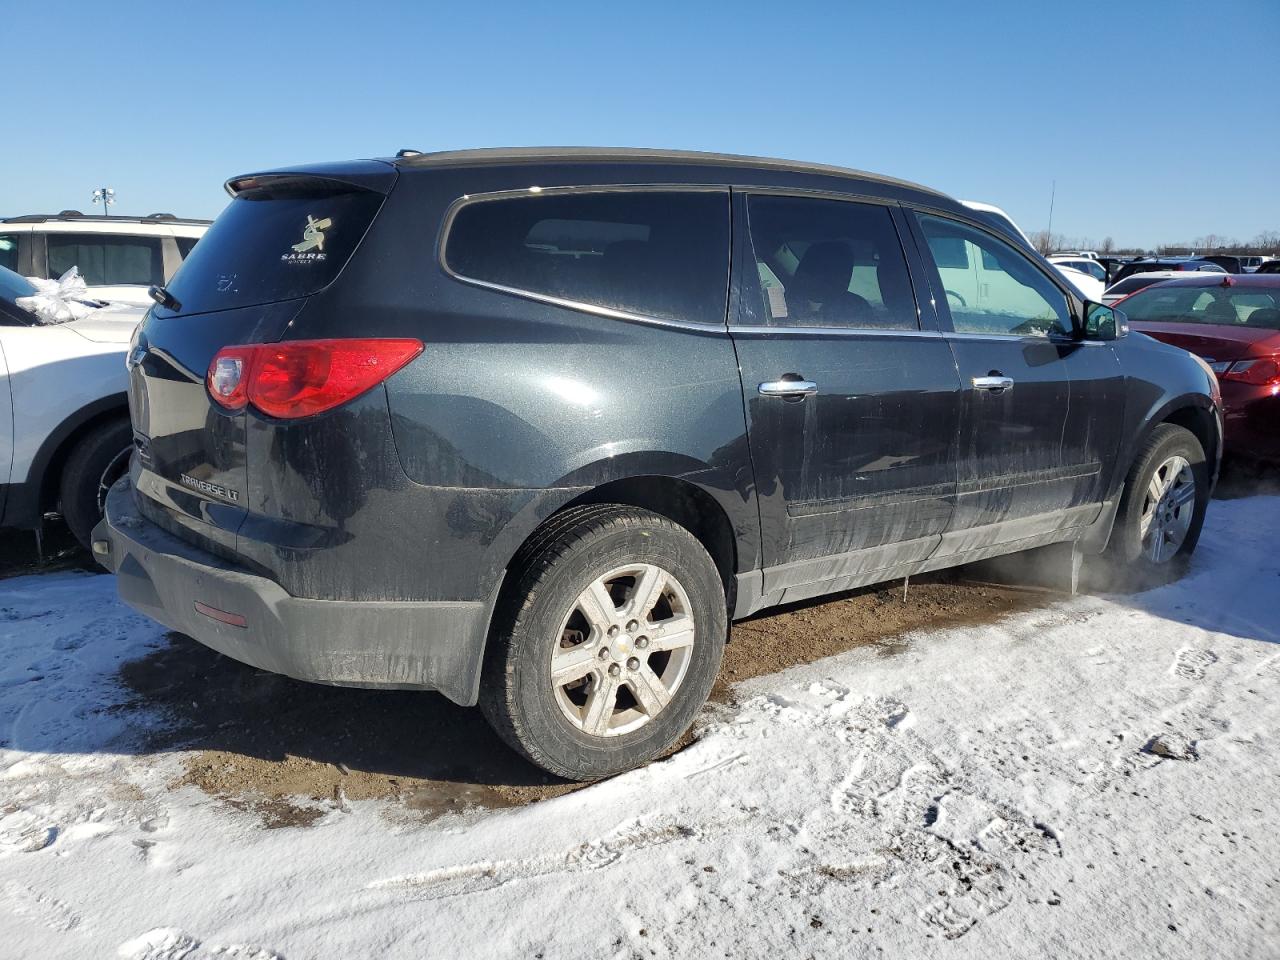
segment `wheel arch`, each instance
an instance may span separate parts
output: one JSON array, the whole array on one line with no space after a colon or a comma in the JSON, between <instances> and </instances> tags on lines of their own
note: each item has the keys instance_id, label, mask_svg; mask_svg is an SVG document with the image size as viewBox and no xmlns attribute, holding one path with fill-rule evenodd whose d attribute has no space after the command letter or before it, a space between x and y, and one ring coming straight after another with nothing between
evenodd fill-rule
<instances>
[{"instance_id":1,"label":"wheel arch","mask_svg":"<svg viewBox=\"0 0 1280 960\"><path fill-rule=\"evenodd\" d=\"M738 562L738 546L733 524L720 503L702 487L687 480L668 476L653 475L622 478L602 484L568 502L563 509L589 504L613 503L648 510L684 527L702 544L715 564L723 582L731 610Z\"/></svg>"},{"instance_id":2,"label":"wheel arch","mask_svg":"<svg viewBox=\"0 0 1280 960\"><path fill-rule=\"evenodd\" d=\"M65 418L45 438L32 460L19 495L15 498L12 490L5 511L4 522L6 526L35 527L47 511L56 507L61 473L69 454L85 436L106 422L129 417L127 394L123 392L102 397L83 406Z\"/></svg>"}]
</instances>

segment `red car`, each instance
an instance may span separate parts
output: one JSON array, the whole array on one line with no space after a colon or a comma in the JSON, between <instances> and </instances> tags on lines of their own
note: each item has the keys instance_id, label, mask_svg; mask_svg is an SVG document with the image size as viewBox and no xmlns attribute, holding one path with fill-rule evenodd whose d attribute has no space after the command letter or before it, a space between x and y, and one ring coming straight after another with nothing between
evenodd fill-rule
<instances>
[{"instance_id":1,"label":"red car","mask_svg":"<svg viewBox=\"0 0 1280 960\"><path fill-rule=\"evenodd\" d=\"M1225 449L1228 454L1253 460L1280 461L1280 275L1243 274L1239 275L1200 275L1164 281L1145 288L1112 305L1126 313L1132 329L1200 355L1213 368L1221 384L1225 413Z\"/></svg>"}]
</instances>

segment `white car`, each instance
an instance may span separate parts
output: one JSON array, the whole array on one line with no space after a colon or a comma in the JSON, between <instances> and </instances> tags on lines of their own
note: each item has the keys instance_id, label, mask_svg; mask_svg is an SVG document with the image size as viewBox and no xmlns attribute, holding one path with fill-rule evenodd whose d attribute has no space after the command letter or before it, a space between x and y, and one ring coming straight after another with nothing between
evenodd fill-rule
<instances>
[{"instance_id":1,"label":"white car","mask_svg":"<svg viewBox=\"0 0 1280 960\"><path fill-rule=\"evenodd\" d=\"M1105 266L1096 259L1077 255L1068 255L1056 254L1047 257L1048 261L1058 268L1065 267L1088 274L1104 284L1107 278L1107 272Z\"/></svg>"},{"instance_id":2,"label":"white car","mask_svg":"<svg viewBox=\"0 0 1280 960\"><path fill-rule=\"evenodd\" d=\"M168 214L155 214L147 217L89 216L71 210L55 215L29 215L0 220L0 265L27 277L56 278L76 266L92 297L111 302L149 306L148 287L167 283L208 227L210 221L181 219Z\"/></svg>"},{"instance_id":3,"label":"white car","mask_svg":"<svg viewBox=\"0 0 1280 960\"><path fill-rule=\"evenodd\" d=\"M1091 271L1086 272L1069 265L1056 263L1049 257L1050 263L1077 291L1085 300L1100 302L1105 285L1102 281L1094 276ZM977 201L962 200L962 204L980 214L989 222L994 222L1004 227L1022 240L1028 248L1035 250L1034 245L1028 237L1004 210L994 205Z\"/></svg>"},{"instance_id":4,"label":"white car","mask_svg":"<svg viewBox=\"0 0 1280 960\"><path fill-rule=\"evenodd\" d=\"M46 512L60 511L75 536L87 547L92 528L100 517L106 490L126 471L133 441L128 408L125 356L134 330L145 311L137 306L76 306L87 316L61 323L44 323L34 311L17 303L40 292L27 278L0 267L0 526L38 529Z\"/></svg>"}]
</instances>

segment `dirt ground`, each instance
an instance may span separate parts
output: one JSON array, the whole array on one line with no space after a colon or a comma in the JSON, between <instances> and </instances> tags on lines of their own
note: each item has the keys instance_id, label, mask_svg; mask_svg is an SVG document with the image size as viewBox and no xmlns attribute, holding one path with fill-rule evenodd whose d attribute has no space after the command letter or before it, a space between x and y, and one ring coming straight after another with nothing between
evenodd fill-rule
<instances>
[{"instance_id":1,"label":"dirt ground","mask_svg":"<svg viewBox=\"0 0 1280 960\"><path fill-rule=\"evenodd\" d=\"M305 825L346 800L391 797L425 818L475 806L494 808L534 802L575 790L579 785L562 782L520 760L493 735L477 710L457 707L437 694L343 689L302 683L246 667L174 633L167 646L122 668L122 679L136 695L135 706L162 707L172 723L149 736L148 749L191 751L178 784L193 784L235 806L257 811L267 826ZM761 616L735 625L713 699L731 705L733 683L860 646L872 645L888 656L906 649L902 634L918 628L985 622L1050 601L1051 593L976 583L940 576L913 581L905 601L901 581Z\"/></svg>"},{"instance_id":2,"label":"dirt ground","mask_svg":"<svg viewBox=\"0 0 1280 960\"><path fill-rule=\"evenodd\" d=\"M266 826L304 825L349 800L392 797L410 815L428 817L476 806L495 808L534 802L578 789L521 761L494 736L477 710L458 707L434 694L343 689L303 683L255 670L219 655L175 633L154 654L123 666L120 676L135 698L123 709L158 708L170 719L165 728L148 733L147 750L189 752L180 784L190 783L230 804L258 812ZM904 635L914 630L985 622L1052 601L1051 592L967 581L963 570L913 580L905 600L901 580L826 600L786 607L735 625L713 696L722 709L732 709L734 683L861 646L872 646L887 656L906 650ZM63 528L53 522L46 526L40 560L33 533L6 531L0 538L0 578L39 572L97 568ZM1234 467L1225 472L1217 497L1280 492L1280 472Z\"/></svg>"}]
</instances>

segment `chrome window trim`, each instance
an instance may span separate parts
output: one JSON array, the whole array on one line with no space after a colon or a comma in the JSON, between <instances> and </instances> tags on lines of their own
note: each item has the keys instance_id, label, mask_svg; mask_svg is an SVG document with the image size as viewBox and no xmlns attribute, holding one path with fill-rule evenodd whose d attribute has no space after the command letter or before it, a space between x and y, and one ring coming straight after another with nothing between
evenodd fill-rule
<instances>
[{"instance_id":1,"label":"chrome window trim","mask_svg":"<svg viewBox=\"0 0 1280 960\"><path fill-rule=\"evenodd\" d=\"M448 265L445 253L450 232L457 214L468 205L496 200L525 198L533 196L634 192L691 193L723 193L728 203L732 188L723 184L649 184L589 184L518 188L475 194L465 194L453 201L446 211L436 242L436 263L447 276L468 285L525 299L616 320L670 328L723 335L727 333L727 311L732 292L731 285L732 247L731 218L729 253L726 263L726 321L714 324L655 317L509 286L460 274Z\"/></svg>"},{"instance_id":2,"label":"chrome window trim","mask_svg":"<svg viewBox=\"0 0 1280 960\"><path fill-rule=\"evenodd\" d=\"M757 335L786 335L795 334L803 336L847 336L885 338L939 338L943 336L942 332L935 330L837 327L752 325L735 325L731 324L728 331L732 334Z\"/></svg>"}]
</instances>

